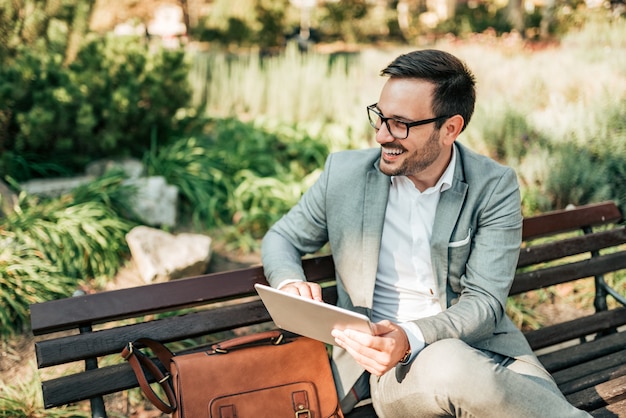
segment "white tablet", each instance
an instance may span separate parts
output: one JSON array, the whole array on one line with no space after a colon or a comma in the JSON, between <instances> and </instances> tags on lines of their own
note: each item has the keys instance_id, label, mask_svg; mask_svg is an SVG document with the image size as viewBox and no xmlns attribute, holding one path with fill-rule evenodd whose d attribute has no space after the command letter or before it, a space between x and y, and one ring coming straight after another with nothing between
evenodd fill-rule
<instances>
[{"instance_id":1,"label":"white tablet","mask_svg":"<svg viewBox=\"0 0 626 418\"><path fill-rule=\"evenodd\" d=\"M366 316L329 304L294 295L260 284L255 284L255 288L275 323L279 328L333 345L337 345L330 332L334 329L351 329L372 334L372 324Z\"/></svg>"}]
</instances>

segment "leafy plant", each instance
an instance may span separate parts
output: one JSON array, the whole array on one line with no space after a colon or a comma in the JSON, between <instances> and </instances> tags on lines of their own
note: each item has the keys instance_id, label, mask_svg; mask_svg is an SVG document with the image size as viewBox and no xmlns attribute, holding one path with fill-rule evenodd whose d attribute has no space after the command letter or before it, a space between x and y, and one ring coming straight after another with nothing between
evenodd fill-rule
<instances>
[{"instance_id":1,"label":"leafy plant","mask_svg":"<svg viewBox=\"0 0 626 418\"><path fill-rule=\"evenodd\" d=\"M177 186L183 199L183 210L190 214L194 223L209 227L219 227L245 221L245 226L239 231L257 237L266 230L278 214L284 213L294 202L294 186L298 197L304 184L303 179L323 165L328 149L323 142L296 128L281 124L269 127L259 123L246 123L229 118L209 121L205 129L211 133L193 137L181 139L168 146L159 148L146 155L145 162L149 173L163 175L169 183ZM273 193L275 198L268 196L268 192ZM281 200L286 196L290 197L288 201Z\"/></svg>"},{"instance_id":2,"label":"leafy plant","mask_svg":"<svg viewBox=\"0 0 626 418\"><path fill-rule=\"evenodd\" d=\"M104 204L96 201L79 203L73 202L71 195L61 199L40 201L33 197L22 194L19 206L15 212L0 220L0 234L38 252L47 260L59 269L59 273L77 279L107 277L113 276L120 266L120 260L128 251L124 235L133 227L130 222L121 218Z\"/></svg>"},{"instance_id":3,"label":"leafy plant","mask_svg":"<svg viewBox=\"0 0 626 418\"><path fill-rule=\"evenodd\" d=\"M36 303L71 295L76 288L77 280L64 275L59 268L52 265L42 252L27 246L14 240L5 238L0 244L0 336L4 339L21 332L29 327L29 305Z\"/></svg>"},{"instance_id":4,"label":"leafy plant","mask_svg":"<svg viewBox=\"0 0 626 418\"><path fill-rule=\"evenodd\" d=\"M564 208L569 204L577 205L609 199L611 195L610 179L607 175L607 169L592 155L586 150L569 145L561 148L551 161L550 175L545 181L546 192L552 197L556 208Z\"/></svg>"},{"instance_id":5,"label":"leafy plant","mask_svg":"<svg viewBox=\"0 0 626 418\"><path fill-rule=\"evenodd\" d=\"M149 148L152 137L160 144L167 142L181 121L177 114L188 103L190 91L187 79L188 69L184 51L151 50L138 38L90 37L69 66L65 65L63 54L52 51L41 51L24 46L16 49L15 56L3 61L0 74L0 174L9 175L21 181L36 177L80 172L88 162L104 157L127 156L141 157Z\"/></svg>"}]
</instances>

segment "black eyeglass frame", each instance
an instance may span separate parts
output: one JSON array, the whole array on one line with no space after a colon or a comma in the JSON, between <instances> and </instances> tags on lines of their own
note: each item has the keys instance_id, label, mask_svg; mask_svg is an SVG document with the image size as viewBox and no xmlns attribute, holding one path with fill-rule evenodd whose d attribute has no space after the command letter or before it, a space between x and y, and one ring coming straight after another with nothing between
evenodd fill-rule
<instances>
[{"instance_id":1,"label":"black eyeglass frame","mask_svg":"<svg viewBox=\"0 0 626 418\"><path fill-rule=\"evenodd\" d=\"M378 103L374 103L374 104L367 106L368 116L369 121L371 126L377 131L381 128L376 126L376 120L372 120L370 113L370 111L377 115L380 120L386 125L388 131L394 138L402 140L407 138L409 133L409 129L412 127L423 125L435 122L439 120L448 119L454 115L445 115L423 120L408 122L402 121L392 117L385 117L376 107ZM388 123L388 120L392 120L398 123L406 125L406 133L404 137L399 137L393 134Z\"/></svg>"}]
</instances>

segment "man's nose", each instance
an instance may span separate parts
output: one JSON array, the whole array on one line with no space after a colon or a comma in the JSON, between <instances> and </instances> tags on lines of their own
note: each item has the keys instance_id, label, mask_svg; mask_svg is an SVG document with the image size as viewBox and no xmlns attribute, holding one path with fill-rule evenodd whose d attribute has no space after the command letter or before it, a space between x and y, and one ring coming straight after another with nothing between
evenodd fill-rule
<instances>
[{"instance_id":1,"label":"man's nose","mask_svg":"<svg viewBox=\"0 0 626 418\"><path fill-rule=\"evenodd\" d=\"M382 145L391 142L392 142L396 139L390 133L386 123L382 123L380 127L376 133L376 142Z\"/></svg>"}]
</instances>

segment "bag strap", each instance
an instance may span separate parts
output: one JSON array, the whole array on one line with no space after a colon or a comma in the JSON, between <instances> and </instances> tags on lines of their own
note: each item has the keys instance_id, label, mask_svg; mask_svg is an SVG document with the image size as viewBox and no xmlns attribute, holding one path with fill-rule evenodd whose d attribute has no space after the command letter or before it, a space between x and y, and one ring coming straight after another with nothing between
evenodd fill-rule
<instances>
[{"instance_id":1,"label":"bag strap","mask_svg":"<svg viewBox=\"0 0 626 418\"><path fill-rule=\"evenodd\" d=\"M229 340L218 343L212 345L211 348L213 354L225 354L232 350L243 348L253 345L265 344L269 343L274 345L278 345L282 343L284 339L284 334L279 330L272 330L244 336L233 338Z\"/></svg>"},{"instance_id":2,"label":"bag strap","mask_svg":"<svg viewBox=\"0 0 626 418\"><path fill-rule=\"evenodd\" d=\"M171 382L170 363L174 355L169 349L162 344L154 340L146 338L140 338L133 342L129 342L120 355L131 365L139 384L146 397L160 410L165 413L169 414L175 411L177 407L176 400ZM144 368L146 368L163 389L167 397L168 403L164 402L155 392L149 384ZM142 345L151 349L156 355L159 360L167 369L167 373L163 373L161 369L148 357L135 346Z\"/></svg>"}]
</instances>

